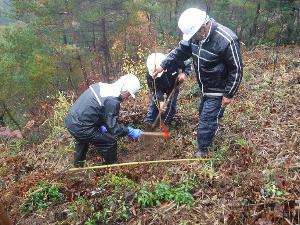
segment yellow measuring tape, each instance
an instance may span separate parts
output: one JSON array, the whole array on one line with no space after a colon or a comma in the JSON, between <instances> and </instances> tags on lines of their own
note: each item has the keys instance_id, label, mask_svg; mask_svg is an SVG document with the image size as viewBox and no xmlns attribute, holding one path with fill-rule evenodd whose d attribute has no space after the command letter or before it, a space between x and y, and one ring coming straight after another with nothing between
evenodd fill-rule
<instances>
[{"instance_id":1,"label":"yellow measuring tape","mask_svg":"<svg viewBox=\"0 0 300 225\"><path fill-rule=\"evenodd\" d=\"M160 163L169 163L176 162L195 161L210 161L215 159L207 158L192 158L188 159L180 159L162 160L150 161L132 162L118 164L104 165L87 167L77 168L72 168L67 171L70 172L74 172L87 170L102 169L116 167L128 166L137 165L153 164Z\"/></svg>"}]
</instances>

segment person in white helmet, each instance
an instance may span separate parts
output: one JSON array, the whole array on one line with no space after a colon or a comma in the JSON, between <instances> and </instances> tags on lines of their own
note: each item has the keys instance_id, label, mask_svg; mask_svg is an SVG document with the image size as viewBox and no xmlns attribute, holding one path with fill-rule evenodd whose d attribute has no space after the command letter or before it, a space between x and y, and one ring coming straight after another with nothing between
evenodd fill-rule
<instances>
[{"instance_id":1,"label":"person in white helmet","mask_svg":"<svg viewBox=\"0 0 300 225\"><path fill-rule=\"evenodd\" d=\"M195 157L201 157L207 155L209 148L212 144L218 125L219 120L222 116L225 110L225 106L231 103L233 98L239 87L243 73L243 67L239 40L236 34L228 28L218 23L207 15L206 12L196 8L189 8L182 13L178 22L178 26L183 33L183 40L179 42L179 47L172 50L164 61L158 66L154 72L154 76L166 69L170 68L174 62L181 61L186 59L192 56L198 83L202 92L202 96L199 111L199 125L197 135L198 149L195 153Z\"/></svg>"},{"instance_id":2,"label":"person in white helmet","mask_svg":"<svg viewBox=\"0 0 300 225\"><path fill-rule=\"evenodd\" d=\"M140 82L136 76L132 74L128 74L121 77L115 82L111 84L99 82L92 85L78 98L69 111L65 119L65 126L76 141L74 157L74 167L84 167L86 156L88 149L90 143L96 146L103 159L105 164L114 164L117 160L117 138L122 137L127 135L134 139L139 139L142 135L142 130L128 127L118 123L118 118L120 107L120 103L130 97L135 98L135 94L140 90Z\"/></svg>"},{"instance_id":3,"label":"person in white helmet","mask_svg":"<svg viewBox=\"0 0 300 225\"><path fill-rule=\"evenodd\" d=\"M154 122L160 111L162 112L162 117L163 121L170 129L171 123L176 113L177 98L179 93L179 84L184 82L191 71L191 60L183 61L172 65L169 69L158 74L155 80L153 78L153 72L157 66L159 66L166 57L163 53L153 53L148 56L147 61L147 75L146 73L147 83L151 94L151 98L148 112L145 121L148 126L152 127ZM169 100L166 103L166 97Z\"/></svg>"}]
</instances>

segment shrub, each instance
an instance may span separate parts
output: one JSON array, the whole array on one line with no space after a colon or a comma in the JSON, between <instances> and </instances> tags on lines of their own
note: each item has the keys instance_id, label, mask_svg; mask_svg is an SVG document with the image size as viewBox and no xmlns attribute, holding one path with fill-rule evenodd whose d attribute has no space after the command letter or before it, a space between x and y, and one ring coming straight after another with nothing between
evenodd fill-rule
<instances>
[{"instance_id":1,"label":"shrub","mask_svg":"<svg viewBox=\"0 0 300 225\"><path fill-rule=\"evenodd\" d=\"M143 186L137 195L137 200L140 206L143 207L151 207L156 206L161 204L161 202L168 201L172 201L179 205L185 205L189 207L192 206L194 200L192 195L189 191L192 189L192 185L191 185L186 182L181 182L178 187L171 187L169 184L165 183L158 183L156 186L154 191L151 191L150 187L144 186Z\"/></svg>"},{"instance_id":2,"label":"shrub","mask_svg":"<svg viewBox=\"0 0 300 225\"><path fill-rule=\"evenodd\" d=\"M101 209L99 212L98 210L93 212L91 217L85 222L85 225L95 225L100 223L103 224L115 224L118 222L123 221L127 221L130 217L130 209L129 211L130 206L128 202L127 203L127 198L126 194L123 193L118 191L115 191L101 200Z\"/></svg>"},{"instance_id":3,"label":"shrub","mask_svg":"<svg viewBox=\"0 0 300 225\"><path fill-rule=\"evenodd\" d=\"M276 185L276 183L272 178L272 172L269 170L267 169L263 171L264 181L265 179L265 184L263 188L261 189L261 193L263 197L268 198L276 197L280 197L289 195L289 193L283 190L279 190L281 189Z\"/></svg>"},{"instance_id":4,"label":"shrub","mask_svg":"<svg viewBox=\"0 0 300 225\"><path fill-rule=\"evenodd\" d=\"M125 188L134 189L137 185L134 181L126 177L122 176L113 175L109 175L104 177L98 181L98 187L110 186L114 188L115 189L120 189Z\"/></svg>"},{"instance_id":5,"label":"shrub","mask_svg":"<svg viewBox=\"0 0 300 225\"><path fill-rule=\"evenodd\" d=\"M27 193L27 197L24 204L21 207L21 212L31 212L37 210L43 209L58 202L63 199L63 194L61 193L57 184L52 184L40 182L37 186L32 189Z\"/></svg>"}]
</instances>

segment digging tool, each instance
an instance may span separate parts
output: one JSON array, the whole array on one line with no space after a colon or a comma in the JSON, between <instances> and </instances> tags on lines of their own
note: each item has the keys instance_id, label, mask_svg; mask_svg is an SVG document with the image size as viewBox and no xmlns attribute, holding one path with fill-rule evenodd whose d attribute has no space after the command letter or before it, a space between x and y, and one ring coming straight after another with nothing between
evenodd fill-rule
<instances>
[{"instance_id":1,"label":"digging tool","mask_svg":"<svg viewBox=\"0 0 300 225\"><path fill-rule=\"evenodd\" d=\"M170 138L170 134L168 129L164 123L161 123L161 126L162 132L147 132L143 131L143 135L146 136L161 136L165 139L169 139Z\"/></svg>"},{"instance_id":2,"label":"digging tool","mask_svg":"<svg viewBox=\"0 0 300 225\"><path fill-rule=\"evenodd\" d=\"M164 136L164 133L162 132L143 132L141 133L145 136Z\"/></svg>"},{"instance_id":3,"label":"digging tool","mask_svg":"<svg viewBox=\"0 0 300 225\"><path fill-rule=\"evenodd\" d=\"M175 91L179 84L177 81L174 86L174 87L171 92L166 99L165 98L164 105L166 105L166 107L169 103ZM159 112L156 118L151 127L152 130L156 127L157 123L159 120L160 119L161 121L161 116L162 112L160 109Z\"/></svg>"},{"instance_id":4,"label":"digging tool","mask_svg":"<svg viewBox=\"0 0 300 225\"><path fill-rule=\"evenodd\" d=\"M170 136L170 135L163 132L143 132L143 135L146 136L160 136L164 138L164 139L168 139Z\"/></svg>"}]
</instances>

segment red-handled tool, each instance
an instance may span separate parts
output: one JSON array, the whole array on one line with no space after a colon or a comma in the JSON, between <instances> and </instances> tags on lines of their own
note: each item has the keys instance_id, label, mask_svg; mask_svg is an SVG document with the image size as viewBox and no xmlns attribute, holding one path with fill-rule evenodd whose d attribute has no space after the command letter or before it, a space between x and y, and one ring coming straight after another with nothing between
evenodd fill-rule
<instances>
[{"instance_id":1,"label":"red-handled tool","mask_svg":"<svg viewBox=\"0 0 300 225\"><path fill-rule=\"evenodd\" d=\"M162 132L144 132L143 130L143 135L146 136L161 136L165 139L169 139L170 138L170 134L168 129L166 125L163 122L161 125Z\"/></svg>"}]
</instances>

